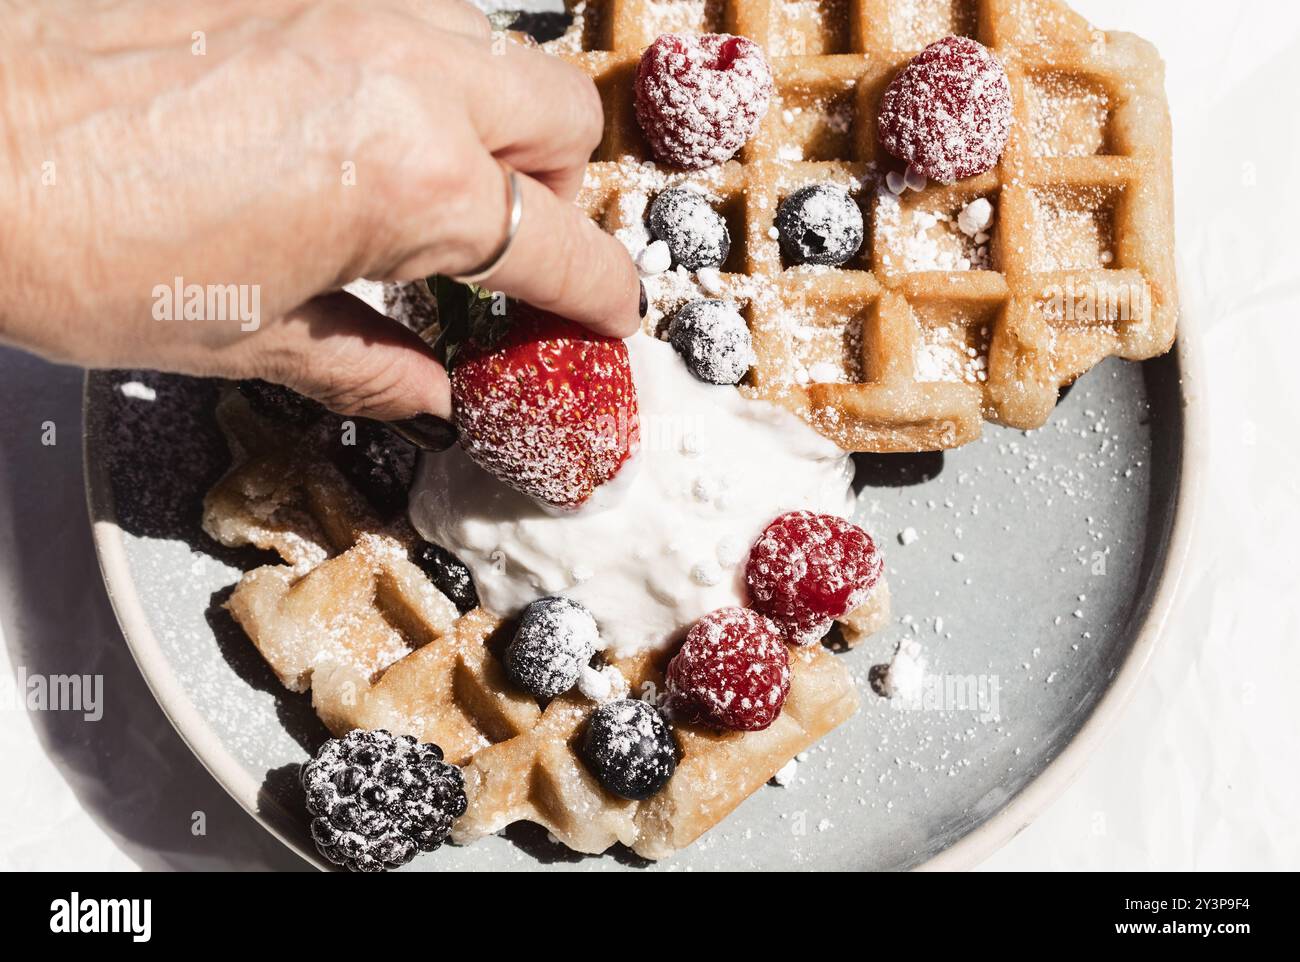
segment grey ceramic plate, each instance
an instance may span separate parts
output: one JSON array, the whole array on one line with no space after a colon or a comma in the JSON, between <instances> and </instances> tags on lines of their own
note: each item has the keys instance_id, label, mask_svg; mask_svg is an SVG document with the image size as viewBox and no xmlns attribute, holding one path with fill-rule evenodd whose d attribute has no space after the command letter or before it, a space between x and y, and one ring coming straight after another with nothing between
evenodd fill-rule
<instances>
[{"instance_id":1,"label":"grey ceramic plate","mask_svg":"<svg viewBox=\"0 0 1300 962\"><path fill-rule=\"evenodd\" d=\"M789 787L764 787L696 845L654 869L890 869L969 866L1017 832L1069 781L1137 680L1169 606L1187 543L1200 429L1185 347L1171 356L1139 365L1110 360L1082 379L1064 398L1047 428L1028 434L989 426L983 441L944 455L861 457L856 464L861 518L886 548L896 618L889 630L843 657L858 681L864 705L856 716L809 752ZM200 496L227 460L211 416L213 383L142 372L107 372L87 378L87 486L103 572L128 643L161 706L216 780L271 831L313 861L295 777L298 766L325 736L305 697L284 692L221 605L242 570L268 559L221 549L200 533ZM409 869L610 869L644 865L625 851L577 857L531 826L516 826L503 836L421 857ZM929 667L927 706L902 712L872 692L869 675L907 637L921 643ZM899 535L910 527L918 536L905 546Z\"/></svg>"}]
</instances>

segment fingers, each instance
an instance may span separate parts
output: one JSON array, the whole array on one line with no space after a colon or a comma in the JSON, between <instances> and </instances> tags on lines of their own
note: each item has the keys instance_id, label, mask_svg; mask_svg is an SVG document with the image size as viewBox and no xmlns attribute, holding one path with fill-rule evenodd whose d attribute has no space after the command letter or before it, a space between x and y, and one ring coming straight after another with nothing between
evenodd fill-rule
<instances>
[{"instance_id":1,"label":"fingers","mask_svg":"<svg viewBox=\"0 0 1300 962\"><path fill-rule=\"evenodd\" d=\"M560 199L545 186L519 172L515 181L522 196L522 217L513 245L497 269L480 283L488 287L576 321L600 333L621 337L629 336L640 327L640 277L623 243L604 232L575 206ZM483 153L470 160L456 199L457 211L419 243L419 251L385 274L391 279L410 280L434 274L465 275L478 271L498 253L508 232L510 197L506 172L495 158ZM416 218L417 225L432 221Z\"/></svg>"},{"instance_id":2,"label":"fingers","mask_svg":"<svg viewBox=\"0 0 1300 962\"><path fill-rule=\"evenodd\" d=\"M602 136L604 124L603 107L594 83L583 73L559 58L511 43L504 43L485 52L479 50L465 57L462 90L470 121L487 151L551 188L563 200L573 200L582 184L585 167Z\"/></svg>"},{"instance_id":3,"label":"fingers","mask_svg":"<svg viewBox=\"0 0 1300 962\"><path fill-rule=\"evenodd\" d=\"M619 337L628 337L640 327L640 283L637 271L624 245L599 227L574 206L559 199L548 188L521 174L517 180L523 195L523 217L513 245L500 267L484 281L484 285L578 322L598 332ZM504 205L500 207L503 213L497 224L505 223Z\"/></svg>"},{"instance_id":4,"label":"fingers","mask_svg":"<svg viewBox=\"0 0 1300 962\"><path fill-rule=\"evenodd\" d=\"M480 40L487 40L492 32L488 19L482 11L465 0L385 0L392 6L417 18L433 27Z\"/></svg>"},{"instance_id":5,"label":"fingers","mask_svg":"<svg viewBox=\"0 0 1300 962\"><path fill-rule=\"evenodd\" d=\"M257 376L285 384L339 413L395 422L429 414L444 418L451 416L450 388L446 373L434 358L430 349L412 332L382 315L348 293L339 293L320 297L308 302L259 335L255 363Z\"/></svg>"}]
</instances>

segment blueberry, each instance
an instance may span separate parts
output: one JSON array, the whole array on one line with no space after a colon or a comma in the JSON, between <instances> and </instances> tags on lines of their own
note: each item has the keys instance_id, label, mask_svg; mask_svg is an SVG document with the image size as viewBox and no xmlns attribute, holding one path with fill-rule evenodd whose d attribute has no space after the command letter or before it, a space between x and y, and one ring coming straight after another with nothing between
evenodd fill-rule
<instances>
[{"instance_id":1,"label":"blueberry","mask_svg":"<svg viewBox=\"0 0 1300 962\"><path fill-rule=\"evenodd\" d=\"M698 300L686 303L673 315L668 328L669 341L698 379L710 384L737 384L756 361L748 326L733 305L720 300Z\"/></svg>"},{"instance_id":2,"label":"blueberry","mask_svg":"<svg viewBox=\"0 0 1300 962\"><path fill-rule=\"evenodd\" d=\"M862 246L864 235L864 225L861 209L843 189L827 184L805 186L788 197L780 205L776 220L781 249L789 263L841 266L855 255Z\"/></svg>"},{"instance_id":3,"label":"blueberry","mask_svg":"<svg viewBox=\"0 0 1300 962\"><path fill-rule=\"evenodd\" d=\"M442 594L454 603L460 613L464 614L478 606L479 602L470 571L455 555L438 545L427 542L422 542L412 553L412 559L425 573Z\"/></svg>"},{"instance_id":4,"label":"blueberry","mask_svg":"<svg viewBox=\"0 0 1300 962\"><path fill-rule=\"evenodd\" d=\"M504 665L509 676L521 688L539 698L552 698L572 688L577 682L581 668L589 662L598 644L598 631L594 618L584 606L567 598L547 597L533 602L525 609L514 637L504 652Z\"/></svg>"},{"instance_id":5,"label":"blueberry","mask_svg":"<svg viewBox=\"0 0 1300 962\"><path fill-rule=\"evenodd\" d=\"M604 703L592 713L581 746L582 756L603 786L611 793L632 800L646 799L661 790L673 775L677 762L677 746L670 728L659 711L648 703L633 698Z\"/></svg>"},{"instance_id":6,"label":"blueberry","mask_svg":"<svg viewBox=\"0 0 1300 962\"><path fill-rule=\"evenodd\" d=\"M651 204L648 220L651 235L667 244L675 264L685 267L689 271L696 271L706 267L721 267L729 254L731 239L726 222L709 204L708 199L699 192L683 187L675 187L660 193Z\"/></svg>"}]
</instances>

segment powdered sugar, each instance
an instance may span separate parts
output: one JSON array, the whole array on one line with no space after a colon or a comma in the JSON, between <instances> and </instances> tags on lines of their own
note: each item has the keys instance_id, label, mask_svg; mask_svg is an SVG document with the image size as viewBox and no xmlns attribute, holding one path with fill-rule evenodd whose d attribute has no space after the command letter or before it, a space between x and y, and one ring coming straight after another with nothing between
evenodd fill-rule
<instances>
[{"instance_id":1,"label":"powdered sugar","mask_svg":"<svg viewBox=\"0 0 1300 962\"><path fill-rule=\"evenodd\" d=\"M1094 270L1110 267L1114 261L1114 229L1113 198L1101 189L1082 188L1074 191L1035 190L1031 194L1034 212L1031 268L1036 271Z\"/></svg>"},{"instance_id":2,"label":"powdered sugar","mask_svg":"<svg viewBox=\"0 0 1300 962\"><path fill-rule=\"evenodd\" d=\"M883 264L889 270L911 273L929 271L953 272L994 269L990 245L994 206L986 199L980 198L963 208L956 216L946 211L925 210L904 205L890 189L878 190L875 217L876 237ZM984 226L975 230L977 223Z\"/></svg>"},{"instance_id":3,"label":"powdered sugar","mask_svg":"<svg viewBox=\"0 0 1300 962\"><path fill-rule=\"evenodd\" d=\"M596 668L584 664L580 671L578 682L578 690L587 698L599 702L625 698L629 692L629 686L626 678L614 665L606 665Z\"/></svg>"},{"instance_id":4,"label":"powdered sugar","mask_svg":"<svg viewBox=\"0 0 1300 962\"><path fill-rule=\"evenodd\" d=\"M944 325L924 328L914 354L916 380L923 382L958 382L974 384L985 382L988 376L987 361L988 327L977 330L978 347L969 343L969 336L964 328Z\"/></svg>"},{"instance_id":5,"label":"powdered sugar","mask_svg":"<svg viewBox=\"0 0 1300 962\"><path fill-rule=\"evenodd\" d=\"M926 664L921 645L913 639L903 639L882 678L881 688L886 697L897 700L905 705L919 702L924 688Z\"/></svg>"},{"instance_id":6,"label":"powdered sugar","mask_svg":"<svg viewBox=\"0 0 1300 962\"><path fill-rule=\"evenodd\" d=\"M637 267L643 276L650 276L660 274L670 269L672 265L672 254L667 244L660 239L652 242L640 251L636 258Z\"/></svg>"},{"instance_id":7,"label":"powdered sugar","mask_svg":"<svg viewBox=\"0 0 1300 962\"><path fill-rule=\"evenodd\" d=\"M1026 88L1030 148L1035 157L1070 157L1089 156L1104 152L1107 146L1110 97L1104 89L1081 78L1061 73L1049 73L1032 76Z\"/></svg>"},{"instance_id":8,"label":"powdered sugar","mask_svg":"<svg viewBox=\"0 0 1300 962\"><path fill-rule=\"evenodd\" d=\"M953 35L973 35L977 26L974 0L890 0L885 9L894 45L899 50L918 50L942 38Z\"/></svg>"}]
</instances>

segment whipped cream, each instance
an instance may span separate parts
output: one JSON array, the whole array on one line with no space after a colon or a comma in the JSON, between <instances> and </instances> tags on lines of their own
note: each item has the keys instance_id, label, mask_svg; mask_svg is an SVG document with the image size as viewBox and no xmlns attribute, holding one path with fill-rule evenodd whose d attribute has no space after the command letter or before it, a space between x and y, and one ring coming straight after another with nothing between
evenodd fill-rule
<instances>
[{"instance_id":1,"label":"whipped cream","mask_svg":"<svg viewBox=\"0 0 1300 962\"><path fill-rule=\"evenodd\" d=\"M695 379L669 345L641 333L627 341L638 393L641 423L641 450L612 483L620 495L615 504L555 516L481 470L460 448L422 458L411 496L411 520L422 536L453 551L471 569L482 605L496 615L509 618L538 597L560 595L582 603L594 615L607 651L616 658L668 647L692 622L713 609L744 602L744 560L761 531L778 515L798 508L848 517L852 507L852 467L847 455L787 410L767 402L744 399L733 387L708 385Z\"/></svg>"}]
</instances>

